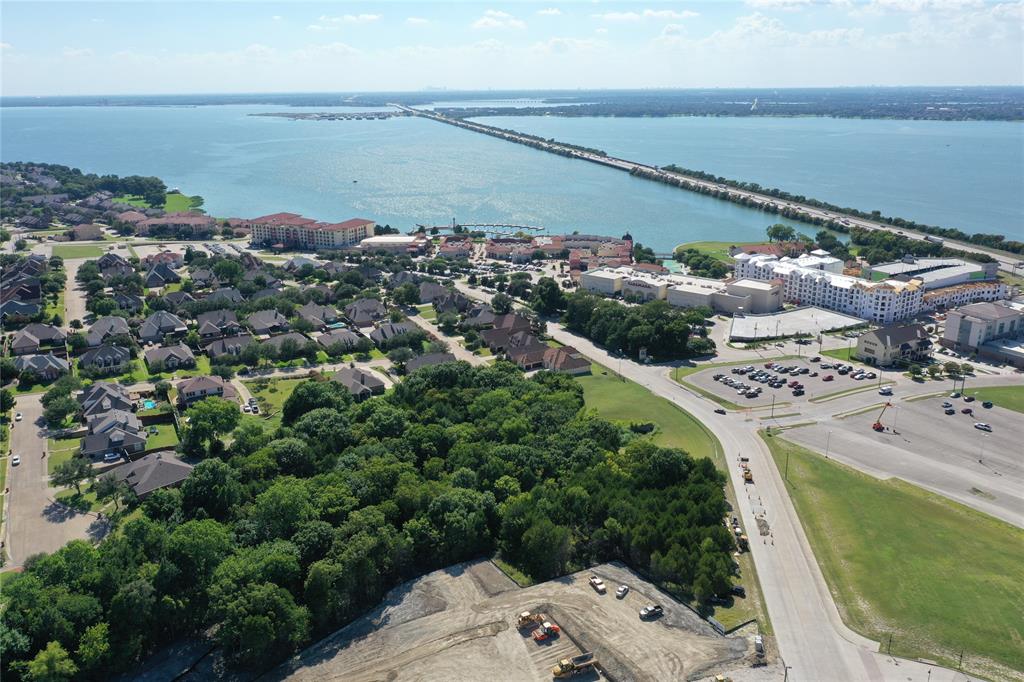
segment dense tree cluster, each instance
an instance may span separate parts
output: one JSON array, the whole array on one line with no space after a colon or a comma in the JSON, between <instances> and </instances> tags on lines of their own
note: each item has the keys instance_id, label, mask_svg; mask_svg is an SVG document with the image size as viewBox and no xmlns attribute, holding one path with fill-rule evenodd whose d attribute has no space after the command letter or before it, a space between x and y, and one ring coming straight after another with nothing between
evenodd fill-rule
<instances>
[{"instance_id":1,"label":"dense tree cluster","mask_svg":"<svg viewBox=\"0 0 1024 682\"><path fill-rule=\"evenodd\" d=\"M156 177L131 175L133 176L101 175L83 173L80 169L54 164L17 162L2 163L3 170L7 172L28 172L40 170L59 182L59 186L52 191L67 194L74 200L83 199L98 191L105 190L111 192L116 196L127 195L139 196L150 205L160 207L164 205L167 188L164 182ZM28 188L19 188L5 184L3 188L3 201L20 199L22 194L30 195L38 193L38 189Z\"/></svg>"},{"instance_id":2,"label":"dense tree cluster","mask_svg":"<svg viewBox=\"0 0 1024 682\"><path fill-rule=\"evenodd\" d=\"M691 275L718 279L724 278L730 270L726 264L710 255L693 248L678 248L674 255L675 260L686 265L687 273Z\"/></svg>"},{"instance_id":3,"label":"dense tree cluster","mask_svg":"<svg viewBox=\"0 0 1024 682\"><path fill-rule=\"evenodd\" d=\"M960 251L947 248L941 244L910 238L889 232L854 228L850 231L850 242L858 248L858 255L872 264L898 260L908 253L918 257L965 257L969 260L984 262L993 260L979 254L965 254Z\"/></svg>"},{"instance_id":4,"label":"dense tree cluster","mask_svg":"<svg viewBox=\"0 0 1024 682\"><path fill-rule=\"evenodd\" d=\"M705 319L712 314L707 308L678 309L663 301L653 301L634 306L625 306L618 302L602 298L589 292L579 290L567 297L566 312L562 320L569 329L611 350L619 350L632 357L638 357L641 348L645 348L648 355L660 361L713 353L715 343L706 337Z\"/></svg>"},{"instance_id":5,"label":"dense tree cluster","mask_svg":"<svg viewBox=\"0 0 1024 682\"><path fill-rule=\"evenodd\" d=\"M236 420L212 398L190 409L186 441L203 459L180 488L156 491L98 548L79 540L48 556L35 557L5 584L6 607L0 637L4 679L108 679L175 638L210 629L232 665L262 670L317 637L353 619L400 582L433 569L498 552L538 580L604 560L622 559L678 590L706 599L729 586L732 539L720 520L726 510L723 475L709 462L638 439L623 447L622 429L584 410L580 385L564 375L541 373L528 380L510 363L474 368L464 363L450 363L417 371L387 395L356 404L336 382L312 380L299 384L284 404L281 427L271 434L252 421L240 424L225 447L222 435Z\"/></svg>"}]
</instances>

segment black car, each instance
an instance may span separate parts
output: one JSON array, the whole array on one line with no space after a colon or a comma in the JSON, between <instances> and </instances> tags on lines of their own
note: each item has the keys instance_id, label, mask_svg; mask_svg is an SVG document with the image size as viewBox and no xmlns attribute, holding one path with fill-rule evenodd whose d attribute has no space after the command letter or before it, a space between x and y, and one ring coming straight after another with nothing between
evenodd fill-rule
<instances>
[{"instance_id":1,"label":"black car","mask_svg":"<svg viewBox=\"0 0 1024 682\"><path fill-rule=\"evenodd\" d=\"M964 401L969 403L975 401L975 397L973 396L967 395L963 397Z\"/></svg>"},{"instance_id":2,"label":"black car","mask_svg":"<svg viewBox=\"0 0 1024 682\"><path fill-rule=\"evenodd\" d=\"M989 409L993 407L993 403L990 401L984 401L982 404L983 408Z\"/></svg>"},{"instance_id":3,"label":"black car","mask_svg":"<svg viewBox=\"0 0 1024 682\"><path fill-rule=\"evenodd\" d=\"M731 589L732 595L743 598L746 596L745 589L742 585L734 585Z\"/></svg>"},{"instance_id":4,"label":"black car","mask_svg":"<svg viewBox=\"0 0 1024 682\"><path fill-rule=\"evenodd\" d=\"M726 410L722 408L718 408L713 411L718 414L722 414L722 415L726 414Z\"/></svg>"},{"instance_id":5,"label":"black car","mask_svg":"<svg viewBox=\"0 0 1024 682\"><path fill-rule=\"evenodd\" d=\"M820 362L821 358L820 356L815 356L810 359L810 362L815 363Z\"/></svg>"}]
</instances>

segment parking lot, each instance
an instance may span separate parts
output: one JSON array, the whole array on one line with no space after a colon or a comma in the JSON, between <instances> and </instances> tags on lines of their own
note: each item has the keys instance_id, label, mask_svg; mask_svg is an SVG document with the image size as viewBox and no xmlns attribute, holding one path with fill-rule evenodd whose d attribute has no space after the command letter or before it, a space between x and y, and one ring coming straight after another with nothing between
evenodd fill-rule
<instances>
[{"instance_id":1,"label":"parking lot","mask_svg":"<svg viewBox=\"0 0 1024 682\"><path fill-rule=\"evenodd\" d=\"M730 329L730 339L736 341L746 341L779 338L803 334L815 335L823 332L866 324L865 320L826 309L812 306L807 306L768 314L737 316L733 318Z\"/></svg>"},{"instance_id":2,"label":"parking lot","mask_svg":"<svg viewBox=\"0 0 1024 682\"><path fill-rule=\"evenodd\" d=\"M481 561L436 571L393 590L381 607L306 650L296 660L266 675L270 679L371 681L386 680L552 680L551 668L561 659L592 651L609 678L617 680L684 680L749 667L754 659L752 635L720 637L696 615L623 566L611 564L521 589L489 562ZM517 629L516 616L525 611L543 614L562 629L560 635L542 642L534 641L532 628ZM664 606L663 617L642 621L637 612L653 601ZM600 575L609 586L606 594L598 594L587 582L592 574ZM595 680L605 676L594 669L572 679ZM615 589L623 583L632 589L624 598L616 598Z\"/></svg>"},{"instance_id":3,"label":"parking lot","mask_svg":"<svg viewBox=\"0 0 1024 682\"><path fill-rule=\"evenodd\" d=\"M820 452L828 451L830 457L882 478L894 476L929 489L1019 526L1024 526L1024 462L1021 457L1024 440L1024 421L1019 413L996 406L987 410L981 404L943 395L916 400L896 400L882 419L885 431L878 433L871 428L878 414L873 410L837 419L820 420L815 424L785 431L785 438ZM976 421L990 424L991 432L974 428ZM954 414L947 414L943 403L948 403ZM974 414L962 413L970 408Z\"/></svg>"},{"instance_id":4,"label":"parking lot","mask_svg":"<svg viewBox=\"0 0 1024 682\"><path fill-rule=\"evenodd\" d=\"M686 377L685 382L743 408L770 407L774 395L775 403L802 403L810 400L821 401L834 394L862 391L877 394L878 389L888 383L883 372L881 377L873 371L860 376L857 368L848 372L842 369L835 369L837 365L851 366L828 357L819 357L815 363L808 359L789 359L708 369ZM822 368L823 364L831 367Z\"/></svg>"}]
</instances>

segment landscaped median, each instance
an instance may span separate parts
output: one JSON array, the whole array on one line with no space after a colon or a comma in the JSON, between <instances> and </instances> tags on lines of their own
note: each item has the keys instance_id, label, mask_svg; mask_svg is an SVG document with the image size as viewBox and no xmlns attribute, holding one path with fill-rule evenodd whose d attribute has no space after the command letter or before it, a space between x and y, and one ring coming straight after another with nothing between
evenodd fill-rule
<instances>
[{"instance_id":1,"label":"landscaped median","mask_svg":"<svg viewBox=\"0 0 1024 682\"><path fill-rule=\"evenodd\" d=\"M859 633L881 642L884 650L898 656L931 660L955 669L963 652L963 670L992 679L1020 679L1024 664L1020 635L1024 630L1024 530L897 479L879 480L782 439L768 436L766 441L780 471L788 470L786 485L827 582L846 623Z\"/></svg>"}]
</instances>

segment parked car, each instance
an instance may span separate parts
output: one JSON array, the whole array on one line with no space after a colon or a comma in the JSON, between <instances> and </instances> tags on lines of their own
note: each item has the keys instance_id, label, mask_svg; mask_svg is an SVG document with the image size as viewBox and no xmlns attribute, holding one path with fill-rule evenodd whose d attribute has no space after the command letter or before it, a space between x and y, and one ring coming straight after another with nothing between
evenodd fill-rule
<instances>
[{"instance_id":1,"label":"parked car","mask_svg":"<svg viewBox=\"0 0 1024 682\"><path fill-rule=\"evenodd\" d=\"M252 414L259 414L260 410L258 406L258 405L253 404L255 405L252 405L251 410Z\"/></svg>"},{"instance_id":2,"label":"parked car","mask_svg":"<svg viewBox=\"0 0 1024 682\"><path fill-rule=\"evenodd\" d=\"M964 401L969 403L975 401L975 396L966 395L963 397Z\"/></svg>"},{"instance_id":3,"label":"parked car","mask_svg":"<svg viewBox=\"0 0 1024 682\"><path fill-rule=\"evenodd\" d=\"M982 404L983 408L989 409L993 407L993 403L990 401L984 401Z\"/></svg>"},{"instance_id":4,"label":"parked car","mask_svg":"<svg viewBox=\"0 0 1024 682\"><path fill-rule=\"evenodd\" d=\"M642 608L639 613L641 619L649 619L659 617L663 614L663 609L660 605L652 604Z\"/></svg>"},{"instance_id":5,"label":"parked car","mask_svg":"<svg viewBox=\"0 0 1024 682\"><path fill-rule=\"evenodd\" d=\"M833 375L829 374L830 375L826 375L821 379L825 382L829 382L833 381L834 377Z\"/></svg>"},{"instance_id":6,"label":"parked car","mask_svg":"<svg viewBox=\"0 0 1024 682\"><path fill-rule=\"evenodd\" d=\"M972 408L964 408L960 410L962 414L969 414L967 415L973 414L973 412Z\"/></svg>"},{"instance_id":7,"label":"parked car","mask_svg":"<svg viewBox=\"0 0 1024 682\"><path fill-rule=\"evenodd\" d=\"M809 361L813 363L820 362L821 358L820 356L813 356Z\"/></svg>"},{"instance_id":8,"label":"parked car","mask_svg":"<svg viewBox=\"0 0 1024 682\"><path fill-rule=\"evenodd\" d=\"M805 391L801 388L800 388L792 390L792 394L793 396L798 397L804 395Z\"/></svg>"},{"instance_id":9,"label":"parked car","mask_svg":"<svg viewBox=\"0 0 1024 682\"><path fill-rule=\"evenodd\" d=\"M243 404L241 410L245 413L251 413L251 406L248 404Z\"/></svg>"},{"instance_id":10,"label":"parked car","mask_svg":"<svg viewBox=\"0 0 1024 682\"><path fill-rule=\"evenodd\" d=\"M950 398L956 399L961 397L961 393L959 392L954 392L949 395Z\"/></svg>"},{"instance_id":11,"label":"parked car","mask_svg":"<svg viewBox=\"0 0 1024 682\"><path fill-rule=\"evenodd\" d=\"M950 415L952 415L956 413L955 409L951 407L944 409L945 414Z\"/></svg>"},{"instance_id":12,"label":"parked car","mask_svg":"<svg viewBox=\"0 0 1024 682\"><path fill-rule=\"evenodd\" d=\"M740 597L744 599L746 595L744 586L740 585L734 585L731 589L732 595Z\"/></svg>"},{"instance_id":13,"label":"parked car","mask_svg":"<svg viewBox=\"0 0 1024 682\"><path fill-rule=\"evenodd\" d=\"M12 466L16 466L20 465L21 461L21 459L19 455L15 455L11 457L11 462Z\"/></svg>"},{"instance_id":14,"label":"parked car","mask_svg":"<svg viewBox=\"0 0 1024 682\"><path fill-rule=\"evenodd\" d=\"M630 589L627 585L621 585L617 588L616 593L616 598L621 599L625 597L628 593Z\"/></svg>"},{"instance_id":15,"label":"parked car","mask_svg":"<svg viewBox=\"0 0 1024 682\"><path fill-rule=\"evenodd\" d=\"M951 402L947 401L943 401L942 406L944 408L950 408L953 406Z\"/></svg>"},{"instance_id":16,"label":"parked car","mask_svg":"<svg viewBox=\"0 0 1024 682\"><path fill-rule=\"evenodd\" d=\"M992 427L988 423L978 422L973 424L975 428L983 431L990 432L992 431Z\"/></svg>"},{"instance_id":17,"label":"parked car","mask_svg":"<svg viewBox=\"0 0 1024 682\"><path fill-rule=\"evenodd\" d=\"M602 579L596 576L590 576L588 581L591 587L600 594L605 594L607 590L605 585Z\"/></svg>"},{"instance_id":18,"label":"parked car","mask_svg":"<svg viewBox=\"0 0 1024 682\"><path fill-rule=\"evenodd\" d=\"M21 412L16 412L15 415L15 421L20 421L24 418Z\"/></svg>"},{"instance_id":19,"label":"parked car","mask_svg":"<svg viewBox=\"0 0 1024 682\"><path fill-rule=\"evenodd\" d=\"M104 454L103 461L108 463L115 462L121 459L121 456L116 453L109 452Z\"/></svg>"}]
</instances>

